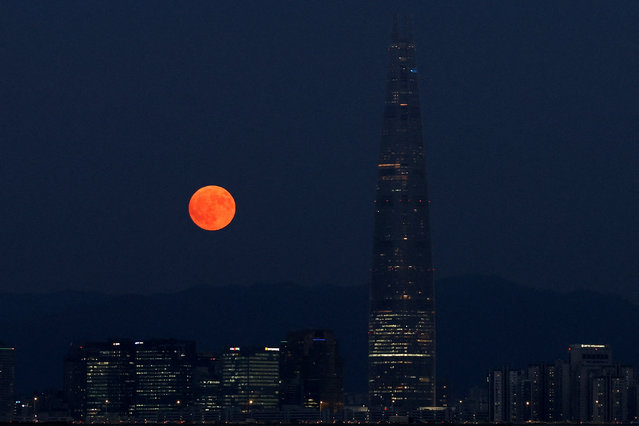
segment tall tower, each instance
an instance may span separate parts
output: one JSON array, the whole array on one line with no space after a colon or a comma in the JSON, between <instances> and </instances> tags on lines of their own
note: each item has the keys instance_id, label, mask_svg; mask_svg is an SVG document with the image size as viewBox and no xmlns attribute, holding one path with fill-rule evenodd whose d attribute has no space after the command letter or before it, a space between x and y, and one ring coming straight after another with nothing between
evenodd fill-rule
<instances>
[{"instance_id":1,"label":"tall tower","mask_svg":"<svg viewBox=\"0 0 639 426\"><path fill-rule=\"evenodd\" d=\"M405 414L420 407L435 406L435 310L428 195L415 55L415 46L409 26L395 17L389 51L389 67L386 90L375 205L375 216L369 325L369 393L371 408L383 408L386 413Z\"/></svg>"}]
</instances>

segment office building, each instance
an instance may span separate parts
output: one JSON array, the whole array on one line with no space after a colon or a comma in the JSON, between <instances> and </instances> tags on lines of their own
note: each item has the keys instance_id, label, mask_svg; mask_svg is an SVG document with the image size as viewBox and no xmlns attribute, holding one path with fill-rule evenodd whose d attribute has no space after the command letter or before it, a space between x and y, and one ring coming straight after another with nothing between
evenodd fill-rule
<instances>
[{"instance_id":1,"label":"office building","mask_svg":"<svg viewBox=\"0 0 639 426\"><path fill-rule=\"evenodd\" d=\"M281 389L280 396L282 408L291 407L299 407L312 408L335 415L342 410L344 403L343 378L343 362L338 351L338 345L332 332L325 330L304 330L287 333L286 340L281 342L280 351L280 367Z\"/></svg>"},{"instance_id":2,"label":"office building","mask_svg":"<svg viewBox=\"0 0 639 426\"><path fill-rule=\"evenodd\" d=\"M132 342L125 340L111 340L104 342L89 342L71 345L64 360L64 394L72 416L76 420L91 422L100 422L127 421L132 417L132 396L134 384L134 366L132 348Z\"/></svg>"},{"instance_id":3,"label":"office building","mask_svg":"<svg viewBox=\"0 0 639 426\"><path fill-rule=\"evenodd\" d=\"M133 420L137 422L158 422L188 420L192 413L194 404L193 373L196 355L194 342L170 340L131 341L122 339L99 342L74 343L70 347L64 360L64 398L74 421L92 422L125 422Z\"/></svg>"},{"instance_id":4,"label":"office building","mask_svg":"<svg viewBox=\"0 0 639 426\"><path fill-rule=\"evenodd\" d=\"M279 408L279 347L246 348L231 347L222 354L222 387L223 391L222 400L223 406L228 409L233 409L248 413L256 410L275 409Z\"/></svg>"},{"instance_id":5,"label":"office building","mask_svg":"<svg viewBox=\"0 0 639 426\"><path fill-rule=\"evenodd\" d=\"M212 353L198 353L194 371L195 405L193 420L199 422L212 422L221 421L222 405L221 361L217 354Z\"/></svg>"},{"instance_id":6,"label":"office building","mask_svg":"<svg viewBox=\"0 0 639 426\"><path fill-rule=\"evenodd\" d=\"M369 396L371 408L383 414L404 414L435 405L435 373L436 369L435 310L433 271L429 222L429 201L419 96L415 46L409 26L395 18L389 50L389 66L386 89L380 154L377 166L378 173L375 204L372 272L370 294L369 337Z\"/></svg>"},{"instance_id":7,"label":"office building","mask_svg":"<svg viewBox=\"0 0 639 426\"><path fill-rule=\"evenodd\" d=\"M193 407L194 393L193 372L196 361L195 343L191 341L182 341L170 339L148 340L134 342L135 376L134 411L135 420L139 422L172 422L189 420Z\"/></svg>"}]
</instances>

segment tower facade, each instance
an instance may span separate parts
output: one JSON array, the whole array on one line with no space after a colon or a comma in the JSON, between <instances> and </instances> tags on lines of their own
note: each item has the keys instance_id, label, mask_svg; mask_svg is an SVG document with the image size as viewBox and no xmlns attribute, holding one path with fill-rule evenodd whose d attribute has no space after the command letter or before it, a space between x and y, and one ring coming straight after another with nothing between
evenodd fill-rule
<instances>
[{"instance_id":1,"label":"tower facade","mask_svg":"<svg viewBox=\"0 0 639 426\"><path fill-rule=\"evenodd\" d=\"M427 182L414 41L407 24L401 25L395 17L389 52L389 61L376 192L369 325L369 395L371 407L383 409L387 413L406 414L419 408L435 405L435 306Z\"/></svg>"}]
</instances>

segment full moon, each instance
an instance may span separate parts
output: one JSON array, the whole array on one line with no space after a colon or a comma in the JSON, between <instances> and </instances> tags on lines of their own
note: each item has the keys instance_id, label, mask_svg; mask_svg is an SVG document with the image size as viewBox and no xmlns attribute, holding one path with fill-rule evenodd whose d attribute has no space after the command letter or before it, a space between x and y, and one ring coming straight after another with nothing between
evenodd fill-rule
<instances>
[{"instance_id":1,"label":"full moon","mask_svg":"<svg viewBox=\"0 0 639 426\"><path fill-rule=\"evenodd\" d=\"M189 203L189 214L193 222L202 229L212 231L219 230L225 227L233 220L236 210L235 200L227 190L219 186L211 186L203 187L196 191L192 196Z\"/></svg>"}]
</instances>

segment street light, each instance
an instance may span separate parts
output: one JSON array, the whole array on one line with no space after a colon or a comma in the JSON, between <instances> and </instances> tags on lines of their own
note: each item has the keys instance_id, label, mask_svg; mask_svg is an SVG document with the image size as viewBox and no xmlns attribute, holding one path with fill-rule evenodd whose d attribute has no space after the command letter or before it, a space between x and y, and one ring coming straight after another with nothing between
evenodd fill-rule
<instances>
[{"instance_id":1,"label":"street light","mask_svg":"<svg viewBox=\"0 0 639 426\"><path fill-rule=\"evenodd\" d=\"M34 422L37 422L37 405L38 397L36 396L34 396L33 401L33 406Z\"/></svg>"}]
</instances>

